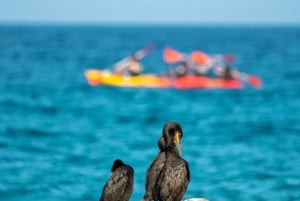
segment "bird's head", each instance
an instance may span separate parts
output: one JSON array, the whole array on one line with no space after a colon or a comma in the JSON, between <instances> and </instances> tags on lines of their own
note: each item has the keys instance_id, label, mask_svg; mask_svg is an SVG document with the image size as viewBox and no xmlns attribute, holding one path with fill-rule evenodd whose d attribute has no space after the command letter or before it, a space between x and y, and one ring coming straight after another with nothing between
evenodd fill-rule
<instances>
[{"instance_id":1,"label":"bird's head","mask_svg":"<svg viewBox=\"0 0 300 201\"><path fill-rule=\"evenodd\" d=\"M176 149L180 156L181 155L182 155L181 139L183 136L182 128L181 127L178 123L174 122L169 122L165 124L163 128L163 136L165 140L165 145L166 149L175 145Z\"/></svg>"},{"instance_id":2,"label":"bird's head","mask_svg":"<svg viewBox=\"0 0 300 201\"><path fill-rule=\"evenodd\" d=\"M125 164L121 161L123 160L117 159L116 159L113 164L111 170L111 172L113 172L118 168L124 165Z\"/></svg>"}]
</instances>

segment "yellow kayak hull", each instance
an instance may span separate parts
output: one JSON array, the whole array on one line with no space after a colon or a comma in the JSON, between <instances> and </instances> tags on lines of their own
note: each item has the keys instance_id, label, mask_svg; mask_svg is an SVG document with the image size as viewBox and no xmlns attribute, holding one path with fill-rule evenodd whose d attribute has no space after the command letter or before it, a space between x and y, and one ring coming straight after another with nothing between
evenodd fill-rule
<instances>
[{"instance_id":1,"label":"yellow kayak hull","mask_svg":"<svg viewBox=\"0 0 300 201\"><path fill-rule=\"evenodd\" d=\"M158 88L169 87L170 84L168 79L164 77L159 77L155 75L150 74L146 74L135 76L126 76L113 73L109 71L93 70L85 70L85 75L90 85L100 85L98 84L107 85L121 87L149 87Z\"/></svg>"}]
</instances>

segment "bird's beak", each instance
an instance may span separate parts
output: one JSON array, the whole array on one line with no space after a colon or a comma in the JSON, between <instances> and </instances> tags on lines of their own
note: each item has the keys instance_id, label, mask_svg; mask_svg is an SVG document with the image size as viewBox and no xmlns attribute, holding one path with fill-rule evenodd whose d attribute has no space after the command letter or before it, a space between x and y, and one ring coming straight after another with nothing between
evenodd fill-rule
<instances>
[{"instance_id":1,"label":"bird's beak","mask_svg":"<svg viewBox=\"0 0 300 201\"><path fill-rule=\"evenodd\" d=\"M181 133L180 132L176 132L175 137L175 144L179 154L181 157L182 153L181 140Z\"/></svg>"}]
</instances>

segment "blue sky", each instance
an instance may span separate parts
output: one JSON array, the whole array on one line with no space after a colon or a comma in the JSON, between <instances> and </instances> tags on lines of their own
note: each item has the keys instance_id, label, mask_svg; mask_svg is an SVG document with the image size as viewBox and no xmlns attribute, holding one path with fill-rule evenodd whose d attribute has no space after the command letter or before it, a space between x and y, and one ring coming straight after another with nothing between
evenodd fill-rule
<instances>
[{"instance_id":1,"label":"blue sky","mask_svg":"<svg viewBox=\"0 0 300 201\"><path fill-rule=\"evenodd\" d=\"M300 24L300 0L0 0L0 22L48 22L71 23L166 23L197 23L201 24L220 23L251 23L274 24Z\"/></svg>"}]
</instances>

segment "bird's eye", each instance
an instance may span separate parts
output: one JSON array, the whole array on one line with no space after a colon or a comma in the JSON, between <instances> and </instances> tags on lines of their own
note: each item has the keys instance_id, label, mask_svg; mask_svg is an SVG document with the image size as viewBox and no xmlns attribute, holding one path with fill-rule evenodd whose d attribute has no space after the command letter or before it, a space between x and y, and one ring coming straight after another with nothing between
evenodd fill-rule
<instances>
[{"instance_id":1,"label":"bird's eye","mask_svg":"<svg viewBox=\"0 0 300 201\"><path fill-rule=\"evenodd\" d=\"M170 134L174 135L175 133L175 129L173 128L172 127L169 131Z\"/></svg>"}]
</instances>

